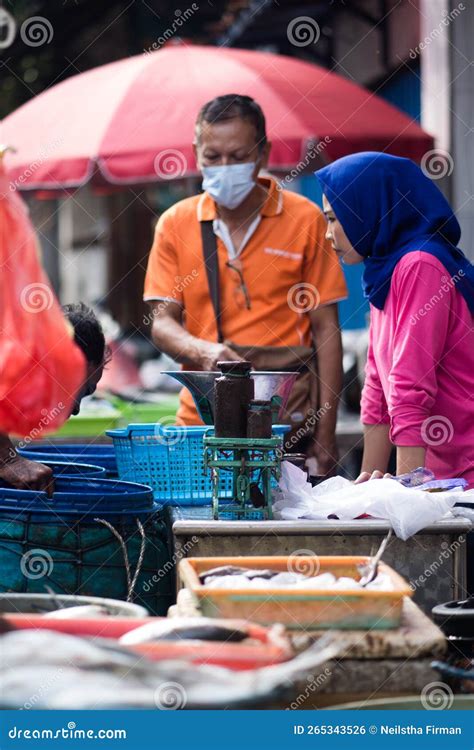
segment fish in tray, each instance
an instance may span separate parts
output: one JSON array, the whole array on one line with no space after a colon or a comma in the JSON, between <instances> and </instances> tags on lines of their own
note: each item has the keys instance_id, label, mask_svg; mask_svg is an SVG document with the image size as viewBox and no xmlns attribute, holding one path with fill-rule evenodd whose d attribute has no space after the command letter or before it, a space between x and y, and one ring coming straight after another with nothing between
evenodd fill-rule
<instances>
[{"instance_id":1,"label":"fish in tray","mask_svg":"<svg viewBox=\"0 0 474 750\"><path fill-rule=\"evenodd\" d=\"M26 630L9 632L0 637L1 670L0 675L0 708L72 709L140 708L147 709L200 709L255 708L287 697L293 685L341 654L348 644L339 637L336 644L335 634L327 634L307 650L290 661L255 670L237 672L220 667L197 665L184 661L172 661L152 662L107 641L99 643L59 633Z\"/></svg>"},{"instance_id":2,"label":"fish in tray","mask_svg":"<svg viewBox=\"0 0 474 750\"><path fill-rule=\"evenodd\" d=\"M268 580L279 574L277 571L266 569L261 570L229 565L230 566L220 566L206 571L199 576L200 582L204 585L208 584L208 579L212 579L227 576L237 575L244 576L249 580L253 580L255 578L262 578Z\"/></svg>"},{"instance_id":3,"label":"fish in tray","mask_svg":"<svg viewBox=\"0 0 474 750\"><path fill-rule=\"evenodd\" d=\"M184 617L159 620L145 624L127 633L121 637L119 642L124 645L133 645L141 643L149 643L158 641L197 640L228 642L241 642L250 637L249 631L244 621L220 620L211 618L195 617Z\"/></svg>"}]
</instances>

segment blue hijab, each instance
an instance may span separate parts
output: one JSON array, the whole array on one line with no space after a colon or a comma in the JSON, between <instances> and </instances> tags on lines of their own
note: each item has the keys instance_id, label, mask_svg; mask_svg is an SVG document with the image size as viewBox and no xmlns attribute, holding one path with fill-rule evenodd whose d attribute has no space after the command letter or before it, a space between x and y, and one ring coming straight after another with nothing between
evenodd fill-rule
<instances>
[{"instance_id":1,"label":"blue hijab","mask_svg":"<svg viewBox=\"0 0 474 750\"><path fill-rule=\"evenodd\" d=\"M394 269L399 260L409 252L421 250L435 256L442 263L474 315L474 267L457 246L461 233L459 224L450 206L440 191L415 163L408 159L377 152L362 152L344 157L315 172L325 194L354 249L364 257L363 287L365 295L375 307L383 309Z\"/></svg>"}]
</instances>

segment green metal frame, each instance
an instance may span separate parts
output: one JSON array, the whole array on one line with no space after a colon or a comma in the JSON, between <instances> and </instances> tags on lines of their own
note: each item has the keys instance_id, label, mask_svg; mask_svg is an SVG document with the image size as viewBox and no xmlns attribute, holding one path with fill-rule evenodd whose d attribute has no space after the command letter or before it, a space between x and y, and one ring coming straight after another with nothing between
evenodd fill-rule
<instances>
[{"instance_id":1,"label":"green metal frame","mask_svg":"<svg viewBox=\"0 0 474 750\"><path fill-rule=\"evenodd\" d=\"M214 519L218 520L222 516L239 520L273 519L271 479L278 481L281 473L282 438L276 436L268 439L204 437L204 464L211 470L213 490L212 506ZM220 471L233 471L233 498L219 497ZM256 508L251 504L250 490L253 483L257 484L263 495L264 503L262 508ZM254 472L259 472L256 479Z\"/></svg>"}]
</instances>

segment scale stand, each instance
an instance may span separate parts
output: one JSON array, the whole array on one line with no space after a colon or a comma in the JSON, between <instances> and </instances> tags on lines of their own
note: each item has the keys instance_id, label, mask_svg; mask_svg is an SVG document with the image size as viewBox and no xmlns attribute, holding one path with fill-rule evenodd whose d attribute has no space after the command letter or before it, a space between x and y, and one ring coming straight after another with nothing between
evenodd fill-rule
<instances>
[{"instance_id":1,"label":"scale stand","mask_svg":"<svg viewBox=\"0 0 474 750\"><path fill-rule=\"evenodd\" d=\"M214 520L268 520L273 518L272 507L272 486L279 480L281 473L282 437L275 436L267 439L204 437L204 463L211 471L213 492L212 507ZM219 497L220 471L233 472L232 497ZM259 508L251 501L258 502Z\"/></svg>"}]
</instances>

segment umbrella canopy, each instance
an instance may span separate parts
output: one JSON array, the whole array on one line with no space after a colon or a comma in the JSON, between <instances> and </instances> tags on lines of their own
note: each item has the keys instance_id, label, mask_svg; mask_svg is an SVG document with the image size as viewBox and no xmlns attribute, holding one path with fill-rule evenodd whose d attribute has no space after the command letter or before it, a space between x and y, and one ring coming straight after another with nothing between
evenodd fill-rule
<instances>
[{"instance_id":1,"label":"umbrella canopy","mask_svg":"<svg viewBox=\"0 0 474 750\"><path fill-rule=\"evenodd\" d=\"M4 120L0 140L17 149L17 154L9 160L10 177L19 189L49 189L80 186L91 180L118 185L178 178L196 173L192 144L195 120L200 107L214 96L231 93L250 95L260 103L266 116L269 137L273 144L269 168L284 170L292 168L304 158L308 148L327 161L358 150L382 150L419 160L433 145L432 138L406 115L365 89L321 67L288 57L255 51L199 46L179 45L121 60L72 77L37 96Z\"/></svg>"}]
</instances>

